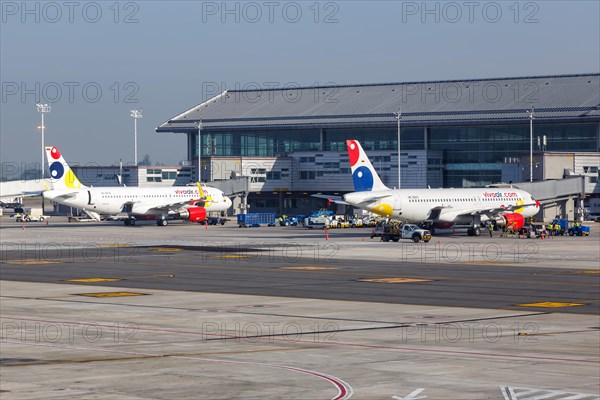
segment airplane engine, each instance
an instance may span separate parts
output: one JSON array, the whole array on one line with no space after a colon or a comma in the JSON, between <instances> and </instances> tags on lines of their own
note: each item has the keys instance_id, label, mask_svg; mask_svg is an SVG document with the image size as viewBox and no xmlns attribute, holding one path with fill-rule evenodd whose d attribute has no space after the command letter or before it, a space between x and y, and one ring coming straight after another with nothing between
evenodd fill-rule
<instances>
[{"instance_id":1,"label":"airplane engine","mask_svg":"<svg viewBox=\"0 0 600 400\"><path fill-rule=\"evenodd\" d=\"M180 213L180 217L184 219L187 219L194 222L201 222L205 220L206 218L206 209L202 207L190 207Z\"/></svg>"},{"instance_id":2,"label":"airplane engine","mask_svg":"<svg viewBox=\"0 0 600 400\"><path fill-rule=\"evenodd\" d=\"M496 221L497 226L503 226L512 227L512 229L516 231L521 229L525 225L525 220L522 214L516 213L510 213L501 215Z\"/></svg>"}]
</instances>

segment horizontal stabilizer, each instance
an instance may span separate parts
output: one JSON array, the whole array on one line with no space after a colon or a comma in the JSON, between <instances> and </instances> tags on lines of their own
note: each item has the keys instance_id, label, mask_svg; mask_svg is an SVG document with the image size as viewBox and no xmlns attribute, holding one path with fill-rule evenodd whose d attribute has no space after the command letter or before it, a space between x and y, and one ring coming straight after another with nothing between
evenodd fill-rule
<instances>
[{"instance_id":1,"label":"horizontal stabilizer","mask_svg":"<svg viewBox=\"0 0 600 400\"><path fill-rule=\"evenodd\" d=\"M331 202L338 204L342 204L347 205L348 203L343 200L341 196L337 196L323 195L314 194L310 196L312 197L325 199Z\"/></svg>"}]
</instances>

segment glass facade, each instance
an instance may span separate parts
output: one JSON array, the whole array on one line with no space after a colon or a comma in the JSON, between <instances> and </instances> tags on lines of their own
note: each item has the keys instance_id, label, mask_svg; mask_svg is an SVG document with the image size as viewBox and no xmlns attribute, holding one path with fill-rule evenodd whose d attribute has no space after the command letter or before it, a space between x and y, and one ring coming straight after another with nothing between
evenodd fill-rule
<instances>
[{"instance_id":1,"label":"glass facade","mask_svg":"<svg viewBox=\"0 0 600 400\"><path fill-rule=\"evenodd\" d=\"M271 157L296 151L327 151L346 152L346 139L358 139L365 150L389 150L393 151L397 149L397 129L353 129L322 129L323 139L321 141L321 129L292 129L270 130L246 130L239 132L203 132L201 137L202 145L202 156L235 156L258 157ZM402 150L425 150L424 128L401 128ZM192 135L193 156L197 158L197 135Z\"/></svg>"},{"instance_id":2,"label":"glass facade","mask_svg":"<svg viewBox=\"0 0 600 400\"><path fill-rule=\"evenodd\" d=\"M461 187L480 186L501 181L502 165L508 161L514 163L530 149L529 123L505 125L479 125L451 127L438 126L426 127L401 127L401 150L434 150L443 151L444 187ZM389 128L326 128L305 129L237 130L213 132L206 130L202 132L201 140L202 156L274 157L297 151L329 151L346 153L346 139L358 139L366 151L384 151L397 152L397 130L394 126ZM539 151L537 138L546 136L546 151L585 152L598 152L598 123L537 124L534 120L534 150ZM192 157L197 158L197 135L191 134Z\"/></svg>"},{"instance_id":3,"label":"glass facade","mask_svg":"<svg viewBox=\"0 0 600 400\"><path fill-rule=\"evenodd\" d=\"M517 160L524 153L528 153L530 148L530 136L529 124L520 125L501 125L458 127L430 127L428 149L443 151L445 168L444 179L444 187L459 187L482 186L487 184L501 181L502 166L508 159ZM545 135L547 140L546 151L558 151L581 152L598 151L598 124L560 124L548 125L538 124L534 122L534 151L542 150L537 146L537 137L540 136L540 146L543 142L541 138Z\"/></svg>"},{"instance_id":4,"label":"glass facade","mask_svg":"<svg viewBox=\"0 0 600 400\"><path fill-rule=\"evenodd\" d=\"M202 156L233 156L256 157L272 157L296 151L321 151L320 133L320 129L286 129L284 130L250 130L231 132L202 132L201 140L202 144ZM194 139L194 154L197 158L197 149L196 142Z\"/></svg>"},{"instance_id":5,"label":"glass facade","mask_svg":"<svg viewBox=\"0 0 600 400\"><path fill-rule=\"evenodd\" d=\"M384 150L397 151L397 128L387 129L362 129L351 128L347 129L324 129L324 135L323 150L327 151L346 152L346 139L358 139L365 150ZM402 150L425 150L425 141L424 128L401 127L401 142Z\"/></svg>"}]
</instances>

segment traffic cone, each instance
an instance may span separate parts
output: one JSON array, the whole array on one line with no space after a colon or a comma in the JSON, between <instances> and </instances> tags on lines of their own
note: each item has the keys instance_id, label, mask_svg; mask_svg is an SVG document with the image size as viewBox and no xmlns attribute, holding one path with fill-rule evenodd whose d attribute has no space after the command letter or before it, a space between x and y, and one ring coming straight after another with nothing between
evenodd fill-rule
<instances>
[{"instance_id":1,"label":"traffic cone","mask_svg":"<svg viewBox=\"0 0 600 400\"><path fill-rule=\"evenodd\" d=\"M325 228L325 239L328 240L328 230L329 229Z\"/></svg>"},{"instance_id":2,"label":"traffic cone","mask_svg":"<svg viewBox=\"0 0 600 400\"><path fill-rule=\"evenodd\" d=\"M206 219L205 224L205 229L208 230L208 222Z\"/></svg>"}]
</instances>

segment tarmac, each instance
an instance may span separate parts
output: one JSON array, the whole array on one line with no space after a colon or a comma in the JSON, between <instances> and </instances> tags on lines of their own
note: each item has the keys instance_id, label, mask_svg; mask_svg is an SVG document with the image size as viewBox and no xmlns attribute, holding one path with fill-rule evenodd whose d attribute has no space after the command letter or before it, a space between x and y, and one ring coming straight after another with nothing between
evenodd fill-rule
<instances>
[{"instance_id":1,"label":"tarmac","mask_svg":"<svg viewBox=\"0 0 600 400\"><path fill-rule=\"evenodd\" d=\"M460 230L435 236L428 244L405 241L384 243L371 238L369 228L312 231L297 227L236 228L234 221L219 227L177 222L159 228L150 221L128 228L117 222L68 224L64 218L52 217L48 223L19 224L4 216L0 228L0 312L1 332L0 389L3 399L113 398L118 399L200 398L205 399L419 399L600 399L600 259L599 224L592 225L591 236L530 239L511 237L468 237Z\"/></svg>"}]
</instances>

